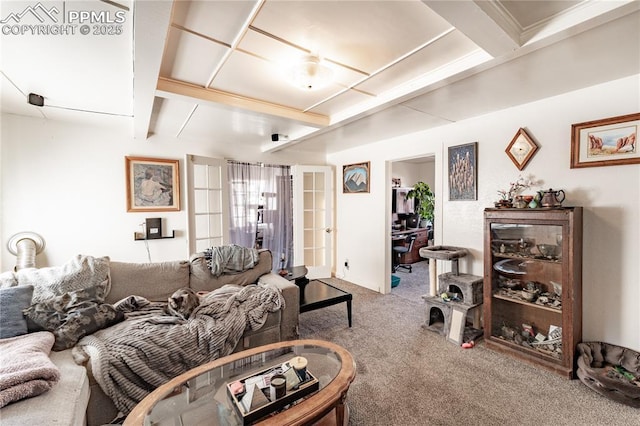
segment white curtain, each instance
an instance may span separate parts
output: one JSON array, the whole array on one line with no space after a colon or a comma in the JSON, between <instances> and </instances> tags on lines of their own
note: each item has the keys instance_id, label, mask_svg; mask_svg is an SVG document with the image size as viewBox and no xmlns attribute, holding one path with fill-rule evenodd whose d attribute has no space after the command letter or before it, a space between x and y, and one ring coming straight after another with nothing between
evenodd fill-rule
<instances>
[{"instance_id":1,"label":"white curtain","mask_svg":"<svg viewBox=\"0 0 640 426\"><path fill-rule=\"evenodd\" d=\"M230 189L230 243L247 247L255 247L259 245L265 249L269 249L273 255L273 269L279 269L283 266L280 259L284 256L285 266L289 266L293 251L293 239L291 174L289 166L254 164L228 161L228 174Z\"/></svg>"}]
</instances>

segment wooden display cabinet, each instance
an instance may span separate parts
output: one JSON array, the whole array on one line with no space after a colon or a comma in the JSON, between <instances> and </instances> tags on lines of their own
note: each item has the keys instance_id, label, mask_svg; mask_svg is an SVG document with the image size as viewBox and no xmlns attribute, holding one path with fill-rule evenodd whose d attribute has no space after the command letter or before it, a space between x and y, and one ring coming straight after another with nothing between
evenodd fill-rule
<instances>
[{"instance_id":1,"label":"wooden display cabinet","mask_svg":"<svg viewBox=\"0 0 640 426\"><path fill-rule=\"evenodd\" d=\"M582 207L568 207L555 209L486 209L484 215L485 220L484 257L484 335L487 347L547 369L568 378L575 378L575 350L582 337Z\"/></svg>"}]
</instances>

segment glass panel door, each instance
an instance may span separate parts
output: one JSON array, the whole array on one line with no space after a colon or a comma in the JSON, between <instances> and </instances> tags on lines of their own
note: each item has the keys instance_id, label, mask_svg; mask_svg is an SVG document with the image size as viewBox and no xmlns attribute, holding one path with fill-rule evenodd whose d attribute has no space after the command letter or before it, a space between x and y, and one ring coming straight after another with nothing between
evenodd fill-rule
<instances>
[{"instance_id":1,"label":"glass panel door","mask_svg":"<svg viewBox=\"0 0 640 426\"><path fill-rule=\"evenodd\" d=\"M187 155L187 159L188 219L189 249L191 254L202 251L209 247L222 245L228 243L228 224L227 209L223 207L228 204L228 198L226 164L226 160L191 155Z\"/></svg>"},{"instance_id":2,"label":"glass panel door","mask_svg":"<svg viewBox=\"0 0 640 426\"><path fill-rule=\"evenodd\" d=\"M293 170L294 182L294 265L305 265L308 270L307 278L325 278L331 276L332 256L332 201L333 197L332 172L331 166L294 166Z\"/></svg>"}]
</instances>

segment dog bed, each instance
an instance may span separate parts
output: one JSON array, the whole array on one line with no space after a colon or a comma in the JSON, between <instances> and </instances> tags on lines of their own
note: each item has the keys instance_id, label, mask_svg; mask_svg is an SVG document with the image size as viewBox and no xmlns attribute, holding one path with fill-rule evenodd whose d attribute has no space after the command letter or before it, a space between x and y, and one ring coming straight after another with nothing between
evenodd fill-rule
<instances>
[{"instance_id":1,"label":"dog bed","mask_svg":"<svg viewBox=\"0 0 640 426\"><path fill-rule=\"evenodd\" d=\"M577 373L580 380L590 388L603 395L618 402L640 409L640 353L623 347L601 342L584 342L577 345L577 349L579 354L577 362L578 366Z\"/></svg>"}]
</instances>

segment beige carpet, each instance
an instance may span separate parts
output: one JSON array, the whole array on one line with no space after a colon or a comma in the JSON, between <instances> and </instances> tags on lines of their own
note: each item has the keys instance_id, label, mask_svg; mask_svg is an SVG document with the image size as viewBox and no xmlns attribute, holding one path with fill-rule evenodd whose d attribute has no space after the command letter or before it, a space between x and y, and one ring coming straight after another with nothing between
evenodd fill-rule
<instances>
[{"instance_id":1,"label":"beige carpet","mask_svg":"<svg viewBox=\"0 0 640 426\"><path fill-rule=\"evenodd\" d=\"M421 262L412 274L398 272L402 282L388 295L382 295L338 279L329 279L331 283L353 294L353 328L347 327L345 303L299 315L301 338L325 339L340 344L352 353L357 363L357 374L348 394L350 425L640 425L640 410L611 401L586 387L578 380L568 380L485 348L481 339L474 349L463 349L449 342L443 337L422 327L425 320L425 307L420 295L427 293L428 283L427 262Z\"/></svg>"}]
</instances>

